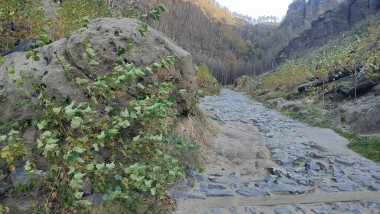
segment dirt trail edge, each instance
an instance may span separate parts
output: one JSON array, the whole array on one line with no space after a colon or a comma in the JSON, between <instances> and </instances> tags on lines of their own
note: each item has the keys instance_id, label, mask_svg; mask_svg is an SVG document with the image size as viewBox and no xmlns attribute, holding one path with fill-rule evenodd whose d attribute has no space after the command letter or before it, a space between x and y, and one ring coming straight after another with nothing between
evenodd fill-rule
<instances>
[{"instance_id":1,"label":"dirt trail edge","mask_svg":"<svg viewBox=\"0 0 380 214\"><path fill-rule=\"evenodd\" d=\"M359 214L363 213L380 214L380 165L364 158L346 148L348 141L328 129L314 128L295 120L290 119L272 110L266 108L261 104L250 99L242 94L224 88L219 96L205 98L201 103L201 107L206 114L212 118L216 118L220 123L220 131L216 138L214 148L208 152L213 162L207 165L202 173L192 172L192 177L181 182L176 188L171 191L171 195L177 199L177 209L174 213L195 214L238 214L242 213L253 214L259 213L270 214L314 213L318 214L343 213Z\"/></svg>"}]
</instances>

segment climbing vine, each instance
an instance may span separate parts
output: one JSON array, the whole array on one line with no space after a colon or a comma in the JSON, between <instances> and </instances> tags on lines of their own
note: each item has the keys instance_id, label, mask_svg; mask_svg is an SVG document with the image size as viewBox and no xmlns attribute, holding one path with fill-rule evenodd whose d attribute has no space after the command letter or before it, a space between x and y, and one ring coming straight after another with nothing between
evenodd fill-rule
<instances>
[{"instance_id":1,"label":"climbing vine","mask_svg":"<svg viewBox=\"0 0 380 214\"><path fill-rule=\"evenodd\" d=\"M68 98L60 100L52 99L44 85L37 85L29 81L22 70L18 71L13 65L7 68L8 74L15 77L14 83L21 88L27 88L26 85L33 85L33 89L37 94L32 96L31 90L24 92L28 99L35 100L35 107L42 110L37 120L33 123L38 131L38 136L34 144L32 153L40 158L43 163L28 158L27 153L21 142L22 127L15 126L6 133L0 134L0 141L1 145L0 158L5 160L9 166L10 171L15 170L16 166L15 160L20 160L25 163L24 168L29 173L34 174L42 163L46 167L45 173L39 175L44 184L42 189L47 193L38 208L43 211L82 209L92 207L91 201L85 197L93 193L101 193L103 201L122 200L130 203L137 197L156 197L161 199L165 198L167 188L177 179L185 176L184 168L172 154L179 149L184 148L183 141L177 137L172 132L177 113L174 99L174 84L167 82L156 82L148 83L141 80L146 79L160 69L167 69L175 63L175 57L171 55L144 68L137 67L132 63L125 62L121 56L127 51L134 51L134 40L128 40L125 47L117 47L118 58L111 71L104 75L100 75L93 79L77 78L72 74L72 68L63 56L55 55L57 59L66 71L68 79L82 88L87 96L88 100L84 102L73 101ZM86 40L82 42L83 55L94 68L99 64L95 59L96 54L90 41ZM127 106L120 105L117 94L133 92L133 97L128 100ZM39 62L38 51L33 50L26 53L27 57ZM46 35L43 31L36 43L41 46L48 42ZM150 15L159 19L159 13L164 11L165 7L157 7ZM147 26L143 25L139 29L141 36L145 36L147 32ZM182 88L181 93L187 92Z\"/></svg>"}]
</instances>

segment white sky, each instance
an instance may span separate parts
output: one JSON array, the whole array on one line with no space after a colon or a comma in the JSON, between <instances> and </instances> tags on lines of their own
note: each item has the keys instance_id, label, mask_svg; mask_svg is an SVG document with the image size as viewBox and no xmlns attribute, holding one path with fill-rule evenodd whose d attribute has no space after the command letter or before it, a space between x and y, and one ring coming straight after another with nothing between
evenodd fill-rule
<instances>
[{"instance_id":1,"label":"white sky","mask_svg":"<svg viewBox=\"0 0 380 214\"><path fill-rule=\"evenodd\" d=\"M288 7L293 0L216 0L219 4L223 6L228 8L229 10L233 12L237 12L244 15L248 15L255 18L256 17L266 15L273 15L278 17L281 19L284 15L285 17Z\"/></svg>"}]
</instances>

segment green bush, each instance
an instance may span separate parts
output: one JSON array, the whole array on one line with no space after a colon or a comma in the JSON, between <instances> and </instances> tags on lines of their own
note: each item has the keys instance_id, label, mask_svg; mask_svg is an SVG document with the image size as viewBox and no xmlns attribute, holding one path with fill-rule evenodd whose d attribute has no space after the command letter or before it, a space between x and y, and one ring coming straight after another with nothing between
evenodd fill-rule
<instances>
[{"instance_id":1,"label":"green bush","mask_svg":"<svg viewBox=\"0 0 380 214\"><path fill-rule=\"evenodd\" d=\"M70 0L65 2L61 4L57 12L57 22L54 28L55 36L59 38L67 36L74 31L84 27L87 25L89 21L97 18L108 17L112 17L112 12L107 6L104 0L95 0L91 1L85 0Z\"/></svg>"},{"instance_id":2,"label":"green bush","mask_svg":"<svg viewBox=\"0 0 380 214\"><path fill-rule=\"evenodd\" d=\"M200 90L201 90L200 94L211 95L215 95L219 93L220 92L220 88L218 83L216 79L212 76L207 65L202 65L198 67L197 68L196 75L196 79Z\"/></svg>"},{"instance_id":3,"label":"green bush","mask_svg":"<svg viewBox=\"0 0 380 214\"><path fill-rule=\"evenodd\" d=\"M40 31L48 25L48 21L41 9L41 4L40 0L0 0L0 50L4 49L8 49L14 47L14 44L19 40L21 41L30 38L36 38Z\"/></svg>"}]
</instances>

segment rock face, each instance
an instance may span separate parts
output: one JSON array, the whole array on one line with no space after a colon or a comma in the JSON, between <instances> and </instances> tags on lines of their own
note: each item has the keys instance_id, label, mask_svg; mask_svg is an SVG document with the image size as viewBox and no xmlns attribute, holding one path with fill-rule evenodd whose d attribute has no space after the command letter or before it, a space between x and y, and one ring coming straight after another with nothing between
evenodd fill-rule
<instances>
[{"instance_id":1,"label":"rock face","mask_svg":"<svg viewBox=\"0 0 380 214\"><path fill-rule=\"evenodd\" d=\"M346 0L333 9L328 10L311 23L311 27L305 31L299 36L290 41L288 46L284 48L278 53L276 61L279 63L283 62L287 58L297 57L301 52L310 48L317 47L324 45L329 41L336 38L344 32L351 29L358 22L378 13L380 9L380 2L377 0ZM314 2L313 0L308 2Z\"/></svg>"},{"instance_id":2,"label":"rock face","mask_svg":"<svg viewBox=\"0 0 380 214\"><path fill-rule=\"evenodd\" d=\"M151 82L156 81L165 81L175 83L177 89L184 89L187 91L186 96L181 96L177 93L176 100L178 113L186 116L195 104L195 96L198 88L194 77L195 73L192 62L192 56L161 33L149 27L146 37L141 37L138 31L141 22L134 19L116 19L107 18L92 21L87 28L80 30L73 34L67 39L63 39L38 49L39 53L40 61L36 62L26 59L25 53L14 53L5 57L5 61L0 67L0 122L12 120L24 120L34 118L36 115L35 111L28 106L22 105L23 98L20 94L19 88L13 83L13 79L20 75L18 71L23 70L26 76L36 76L41 78L34 78L36 83L45 86L52 99L61 99L66 97L79 102L87 99L83 91L77 85L72 83L67 80L67 73L59 61L57 56L67 56L67 61L73 68L72 74L76 77L87 78L91 80L95 80L96 76L106 74L113 66L117 59L117 46L126 47L129 38L133 38L135 42L135 51L130 53L128 52L122 56L126 62L133 63L139 67L145 67L160 59L162 59L169 55L174 55L176 59L175 65L165 69L161 69L155 73L151 79L143 81ZM87 60L81 55L84 52L82 43L86 40L90 41L96 54L95 60L101 65L95 67L90 65ZM13 65L16 70L16 74L11 76L7 74L7 68L12 67ZM27 90L27 87L21 90Z\"/></svg>"},{"instance_id":3,"label":"rock face","mask_svg":"<svg viewBox=\"0 0 380 214\"><path fill-rule=\"evenodd\" d=\"M341 123L351 128L360 133L365 134L380 134L380 96L376 96L371 93L367 95L357 99L358 100L351 100L341 103L335 110L331 112L329 117L332 122L336 122Z\"/></svg>"}]
</instances>

